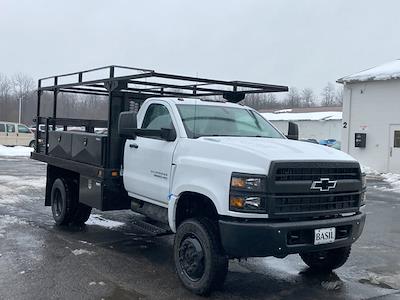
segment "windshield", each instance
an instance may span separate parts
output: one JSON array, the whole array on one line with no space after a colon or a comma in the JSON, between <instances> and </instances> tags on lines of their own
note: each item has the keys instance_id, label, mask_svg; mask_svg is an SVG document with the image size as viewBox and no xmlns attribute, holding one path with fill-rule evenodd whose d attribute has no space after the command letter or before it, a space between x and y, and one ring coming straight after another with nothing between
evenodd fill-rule
<instances>
[{"instance_id":1,"label":"windshield","mask_svg":"<svg viewBox=\"0 0 400 300\"><path fill-rule=\"evenodd\" d=\"M203 136L229 136L252 137L279 138L283 137L275 128L256 112L243 108L206 105L177 105L183 123L187 134L189 138L195 138Z\"/></svg>"}]
</instances>

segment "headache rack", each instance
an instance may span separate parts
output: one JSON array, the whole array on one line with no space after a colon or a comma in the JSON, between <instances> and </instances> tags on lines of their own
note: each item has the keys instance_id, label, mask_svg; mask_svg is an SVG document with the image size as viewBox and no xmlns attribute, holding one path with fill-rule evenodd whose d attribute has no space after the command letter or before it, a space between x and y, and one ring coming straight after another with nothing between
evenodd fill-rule
<instances>
[{"instance_id":1,"label":"headache rack","mask_svg":"<svg viewBox=\"0 0 400 300\"><path fill-rule=\"evenodd\" d=\"M139 107L143 101L151 97L175 97L182 98L191 97L214 100L218 97L227 101L236 103L244 99L246 94L268 93L289 91L286 86L274 85L241 81L228 81L170 74L157 72L153 70L113 65L99 68L48 77L39 79L38 84L37 98L36 129L41 124L45 124L45 131L41 133L37 129L36 140L36 145L40 145L39 140L43 140L41 146L37 146L32 154L32 158L74 170L88 170L83 162L73 162L61 157L52 157L48 155L49 128L63 127L64 131L68 131L68 126L83 126L86 132L93 133L95 127L107 128L105 143L105 153L102 165L93 166L90 170L88 177L96 174L100 177L119 169L121 165L122 142L117 129L119 113L132 109L132 103L137 103ZM71 93L76 94L106 96L108 100L108 120L98 120L63 118L57 118L57 106L62 105L62 101L58 99L59 93ZM52 115L45 117L41 116L41 100L44 92L51 93L52 99Z\"/></svg>"}]
</instances>

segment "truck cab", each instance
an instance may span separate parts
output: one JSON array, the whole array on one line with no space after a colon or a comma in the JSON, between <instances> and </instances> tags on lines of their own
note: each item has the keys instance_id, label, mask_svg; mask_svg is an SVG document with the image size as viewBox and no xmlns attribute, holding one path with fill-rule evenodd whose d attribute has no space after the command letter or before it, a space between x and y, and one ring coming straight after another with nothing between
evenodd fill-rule
<instances>
[{"instance_id":1,"label":"truck cab","mask_svg":"<svg viewBox=\"0 0 400 300\"><path fill-rule=\"evenodd\" d=\"M175 232L188 220L206 218L216 227L224 254L231 258L266 256L284 257L289 254L313 251L332 253L330 249L340 248L340 262L348 258L349 247L360 235L364 225L365 215L359 211L363 205L364 189L359 163L343 152L323 146L288 139L256 111L248 107L230 103L204 101L200 99L163 99L151 98L146 101L137 115L131 114L126 117L137 118L138 129L127 135L124 151L124 185L130 197L149 204L165 208L171 230ZM202 243L191 236L180 242L187 243L193 248ZM331 261L328 268L338 267L340 263ZM309 265L322 264L320 257ZM183 278L195 279L183 271ZM166 138L161 136L162 131L167 132ZM202 256L195 251L195 257Z\"/></svg>"},{"instance_id":2,"label":"truck cab","mask_svg":"<svg viewBox=\"0 0 400 300\"><path fill-rule=\"evenodd\" d=\"M71 120L37 117L38 122L46 122L45 149L36 149L31 157L48 163L46 194L45 204L52 207L53 215L57 225L82 224L87 220L93 207L101 210L130 209L147 217L152 221L149 226L161 228L159 232L175 234L173 253L177 275L186 288L197 294L204 295L221 286L227 275L229 259L273 256L282 258L290 254L298 254L310 268L328 272L343 265L350 255L351 245L360 237L365 221L365 180L358 162L345 153L329 147L298 141L298 130L296 124L290 124L288 136L284 135L254 109L238 104L246 92L237 92L238 84L249 93L271 90L285 91L284 87L263 85L244 82L223 82L148 72L149 76L202 81L200 85L181 85L183 89L223 95L228 101L218 101L200 97L184 97L183 92L169 92L176 97L165 97L165 84L153 83L160 91L160 97L144 97L139 109L133 109L125 94L127 86L119 84L127 78L112 78L118 91L109 90L110 100L109 119L107 123L90 120ZM85 125L86 132L49 131L49 126ZM207 88L205 83L213 84L217 83L233 87L233 93ZM106 134L95 134L93 128L108 125ZM80 81L82 85L82 74L77 73Z\"/></svg>"}]
</instances>

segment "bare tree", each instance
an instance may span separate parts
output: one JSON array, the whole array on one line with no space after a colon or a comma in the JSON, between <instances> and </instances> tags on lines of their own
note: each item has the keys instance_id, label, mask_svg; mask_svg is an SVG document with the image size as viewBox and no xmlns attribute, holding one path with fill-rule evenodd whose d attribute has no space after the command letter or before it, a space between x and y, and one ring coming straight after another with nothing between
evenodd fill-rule
<instances>
[{"instance_id":1,"label":"bare tree","mask_svg":"<svg viewBox=\"0 0 400 300\"><path fill-rule=\"evenodd\" d=\"M7 76L4 75L0 73L0 100L4 100L9 97L11 89L11 86L10 81Z\"/></svg>"},{"instance_id":2,"label":"bare tree","mask_svg":"<svg viewBox=\"0 0 400 300\"><path fill-rule=\"evenodd\" d=\"M302 106L305 107L310 107L315 106L315 96L313 90L310 88L304 88L301 92L301 98Z\"/></svg>"},{"instance_id":3,"label":"bare tree","mask_svg":"<svg viewBox=\"0 0 400 300\"><path fill-rule=\"evenodd\" d=\"M336 105L340 106L344 105L343 104L344 93L343 86L340 86L336 91L335 97L335 101Z\"/></svg>"},{"instance_id":4,"label":"bare tree","mask_svg":"<svg viewBox=\"0 0 400 300\"><path fill-rule=\"evenodd\" d=\"M34 88L34 83L33 78L29 76L22 73L17 73L11 78L13 92L15 96L19 99L21 98L23 99L27 97L27 96L31 94Z\"/></svg>"},{"instance_id":5,"label":"bare tree","mask_svg":"<svg viewBox=\"0 0 400 300\"><path fill-rule=\"evenodd\" d=\"M11 86L10 81L6 75L0 74L0 120L7 120L8 109L9 101L11 90Z\"/></svg>"},{"instance_id":6,"label":"bare tree","mask_svg":"<svg viewBox=\"0 0 400 300\"><path fill-rule=\"evenodd\" d=\"M269 94L250 94L246 95L245 99L241 101L241 104L243 104L253 108L257 110L266 109L272 109L281 108L283 107L283 103L278 100L275 94L271 93L267 93Z\"/></svg>"},{"instance_id":7,"label":"bare tree","mask_svg":"<svg viewBox=\"0 0 400 300\"><path fill-rule=\"evenodd\" d=\"M297 88L293 87L292 86L289 90L289 91L286 96L285 103L286 104L288 108L293 108L300 107L301 105L301 98Z\"/></svg>"},{"instance_id":8,"label":"bare tree","mask_svg":"<svg viewBox=\"0 0 400 300\"><path fill-rule=\"evenodd\" d=\"M322 105L327 106L334 106L335 104L335 86L330 82L328 82L326 86L323 89L321 94L322 98Z\"/></svg>"}]
</instances>

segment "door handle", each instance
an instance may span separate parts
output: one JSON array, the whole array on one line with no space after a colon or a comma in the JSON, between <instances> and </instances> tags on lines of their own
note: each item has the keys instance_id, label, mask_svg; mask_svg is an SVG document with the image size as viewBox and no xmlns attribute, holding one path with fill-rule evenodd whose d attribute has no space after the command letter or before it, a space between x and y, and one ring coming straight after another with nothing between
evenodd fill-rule
<instances>
[{"instance_id":1,"label":"door handle","mask_svg":"<svg viewBox=\"0 0 400 300\"><path fill-rule=\"evenodd\" d=\"M390 157L392 157L393 148L391 146L390 149Z\"/></svg>"},{"instance_id":2,"label":"door handle","mask_svg":"<svg viewBox=\"0 0 400 300\"><path fill-rule=\"evenodd\" d=\"M131 148L135 148L136 150L139 146L136 144L130 144L129 147Z\"/></svg>"}]
</instances>

